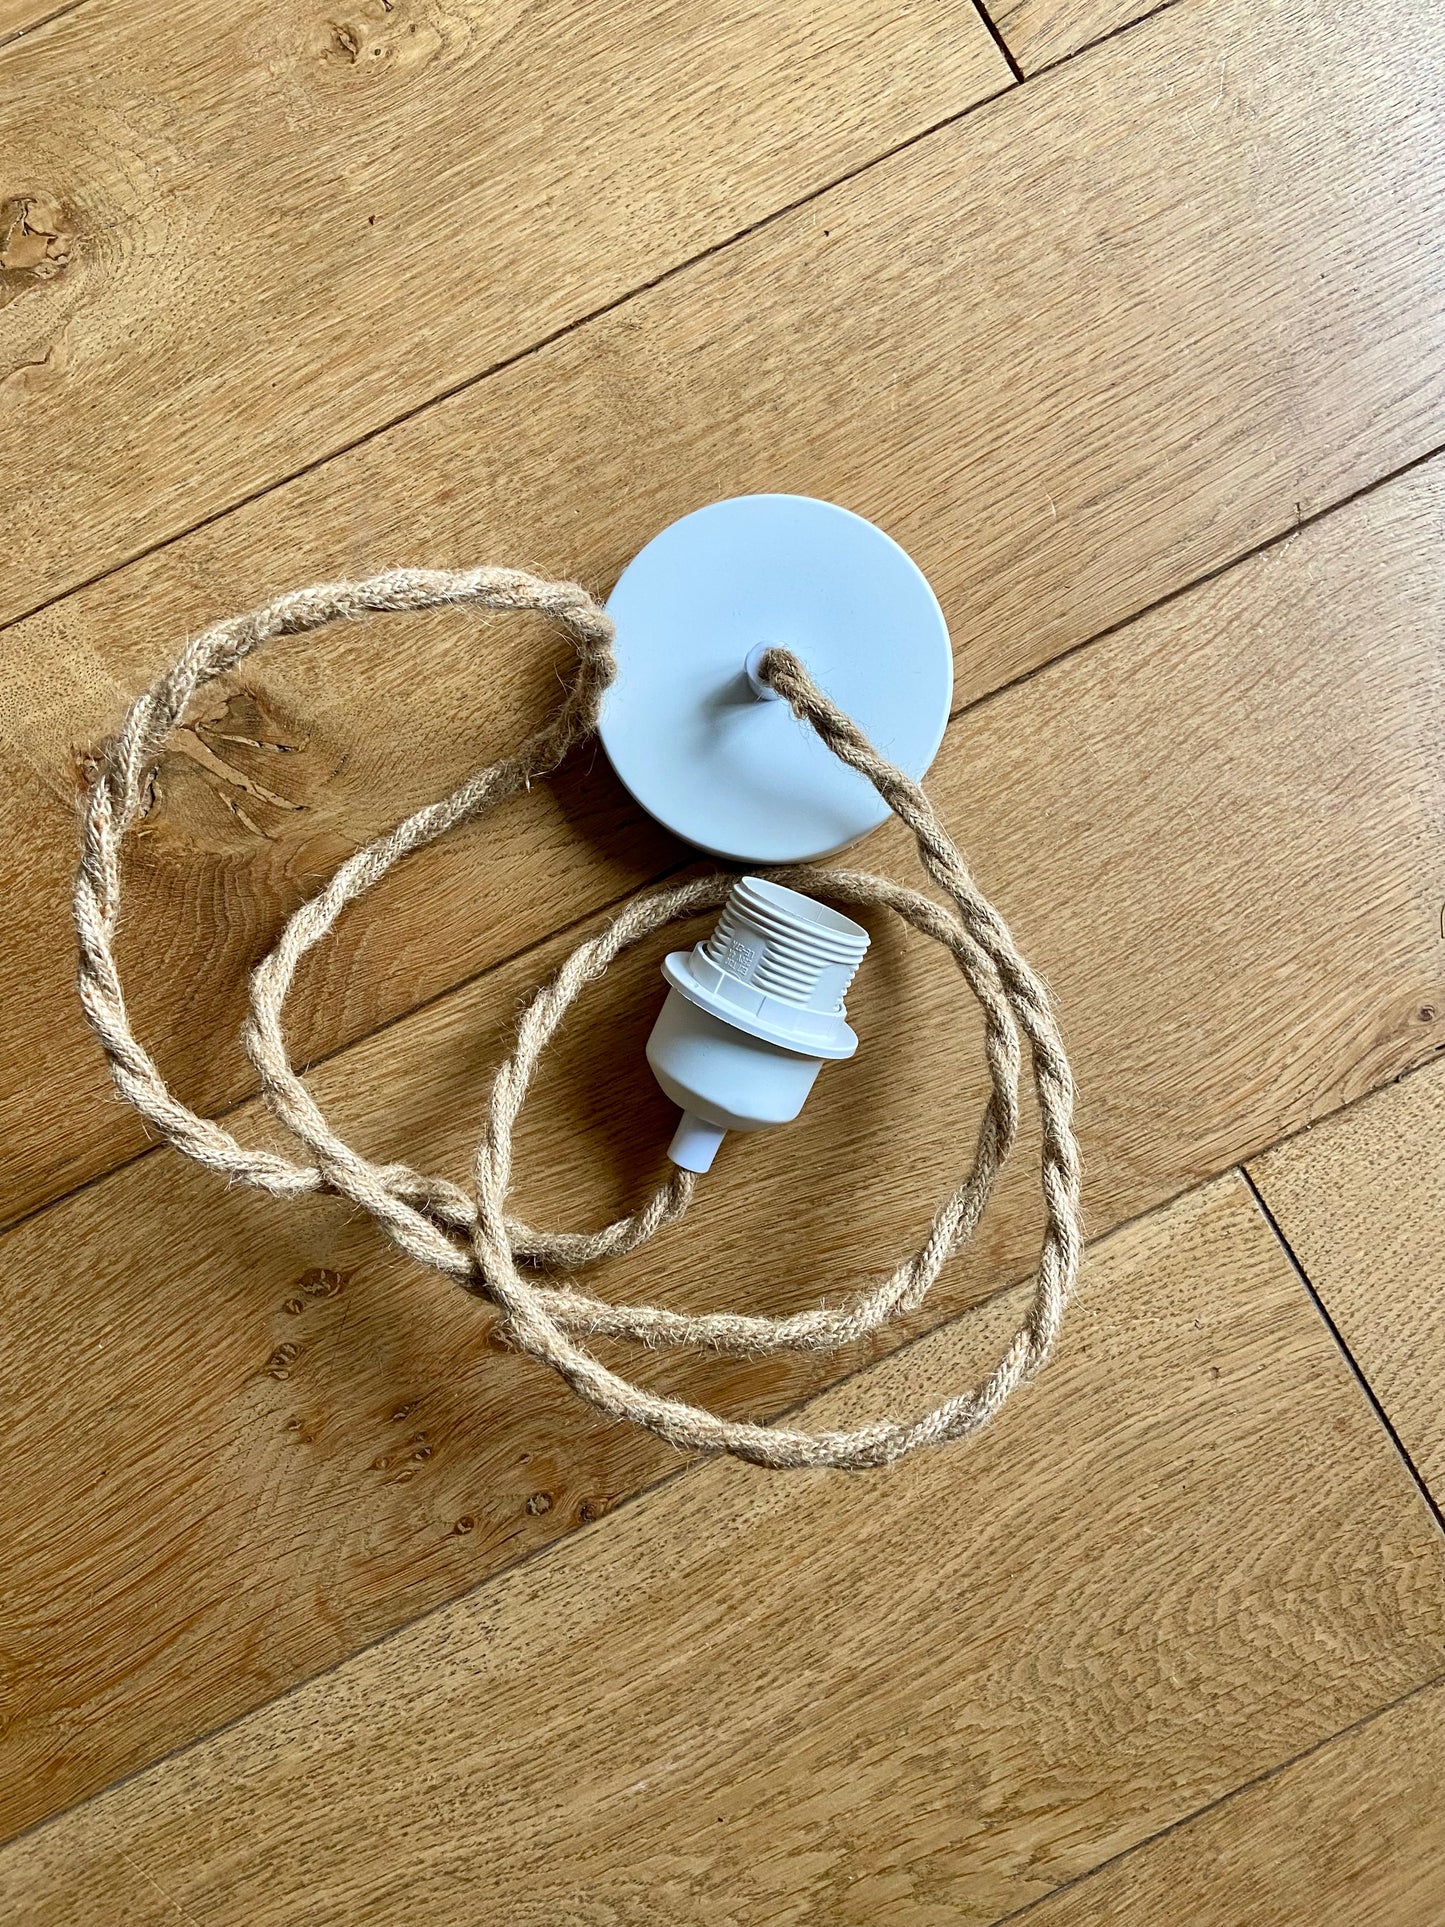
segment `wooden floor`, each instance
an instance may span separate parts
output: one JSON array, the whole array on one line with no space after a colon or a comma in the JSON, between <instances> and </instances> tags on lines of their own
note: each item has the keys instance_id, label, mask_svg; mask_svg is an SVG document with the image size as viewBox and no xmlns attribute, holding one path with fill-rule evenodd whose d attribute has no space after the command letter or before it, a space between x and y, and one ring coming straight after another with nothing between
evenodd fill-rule
<instances>
[{"instance_id":1,"label":"wooden floor","mask_svg":"<svg viewBox=\"0 0 1445 1927\"><path fill-rule=\"evenodd\" d=\"M1202 1927L1431 1927L1445 1899L1445 942L1445 11L1429 0L1010 0L655 0L356 0L244 10L196 0L0 0L0 865L5 903L0 1051L0 1915L9 1927L494 1922L519 1927L1200 1923ZM67 903L79 757L200 625L295 584L396 563L514 562L604 589L658 527L710 499L762 488L831 497L883 523L929 572L955 638L957 707L929 785L984 883L1054 988L1080 1083L1090 1257L1056 1360L982 1438L864 1478L685 1464L652 1437L606 1423L491 1335L490 1317L332 1200L283 1205L227 1187L145 1138L78 1015ZM129 875L133 1019L185 1096L257 1140L272 1132L236 1038L249 966L344 853L511 742L555 700L558 642L537 626L438 615L277 647L207 700L167 750ZM692 862L591 757L409 863L305 967L297 1024L321 1099L366 1148L462 1175L519 1001L620 899ZM892 1263L953 1177L986 1088L977 1024L931 948L883 925L851 1007L864 1042L784 1139L731 1142L689 1217L608 1279L621 1295L793 1310ZM969 1253L905 1333L826 1361L650 1361L650 1381L749 1411L860 1419L962 1384L1016 1314L1039 1229L1029 1138ZM545 1223L587 1225L638 1195L672 1126L642 1058L662 944L617 965L563 1032L520 1130L521 1205ZM868 840L860 861L911 878L897 828Z\"/></svg>"}]
</instances>

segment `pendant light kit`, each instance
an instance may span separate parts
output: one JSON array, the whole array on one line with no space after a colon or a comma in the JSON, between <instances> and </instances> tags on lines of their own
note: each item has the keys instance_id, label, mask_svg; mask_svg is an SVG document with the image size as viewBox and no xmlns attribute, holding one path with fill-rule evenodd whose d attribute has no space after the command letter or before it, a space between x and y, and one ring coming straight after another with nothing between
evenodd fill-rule
<instances>
[{"instance_id":1,"label":"pendant light kit","mask_svg":"<svg viewBox=\"0 0 1445 1927\"><path fill-rule=\"evenodd\" d=\"M404 1251L494 1302L515 1347L546 1363L603 1413L643 1425L685 1449L726 1451L765 1466L865 1468L978 1430L1048 1355L1076 1275L1080 1243L1072 1081L1048 995L973 880L920 783L941 743L952 700L952 656L942 611L922 572L891 537L846 508L775 493L719 501L680 518L637 553L603 609L581 588L506 569L404 570L297 591L199 633L91 759L74 904L80 947L80 996L122 1093L173 1146L224 1176L284 1197L338 1191L366 1210ZM557 712L517 748L352 855L292 917L253 975L245 1039L266 1103L302 1146L301 1161L247 1146L176 1098L131 1026L115 954L125 839L143 813L155 761L199 690L267 643L341 621L448 606L544 610L570 633L578 663ZM395 863L545 777L594 731L635 801L682 840L743 869L674 883L632 901L575 950L522 1014L515 1046L495 1077L470 1184L366 1158L336 1133L289 1058L282 1013L300 961ZM782 1317L605 1302L570 1281L585 1266L630 1252L682 1215L729 1133L785 1125L797 1116L821 1070L858 1049L844 1001L868 950L868 931L840 906L887 908L947 949L983 1011L990 1090L967 1171L938 1207L923 1246L849 1299ZM596 1336L738 1353L834 1350L915 1309L976 1225L1017 1132L1019 1077L1026 1048L1040 1111L1045 1232L1028 1311L1000 1358L978 1383L916 1416L820 1434L723 1415L655 1393L603 1364L586 1342ZM711 908L722 911L709 935L664 959L665 996L645 1049L655 1078L682 1113L668 1153L671 1169L640 1209L594 1233L538 1232L508 1213L513 1129L539 1056L574 999L629 943ZM868 872L816 867L896 814L946 903Z\"/></svg>"}]
</instances>

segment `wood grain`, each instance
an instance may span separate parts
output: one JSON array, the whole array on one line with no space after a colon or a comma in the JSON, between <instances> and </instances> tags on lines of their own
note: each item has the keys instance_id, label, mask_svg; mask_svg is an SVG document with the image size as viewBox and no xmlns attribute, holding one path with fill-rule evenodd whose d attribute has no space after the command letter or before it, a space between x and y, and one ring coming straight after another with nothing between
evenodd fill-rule
<instances>
[{"instance_id":1,"label":"wood grain","mask_svg":"<svg viewBox=\"0 0 1445 1927\"><path fill-rule=\"evenodd\" d=\"M83 4L86 0L0 0L0 44L33 29L59 12L68 10L69 6Z\"/></svg>"},{"instance_id":2,"label":"wood grain","mask_svg":"<svg viewBox=\"0 0 1445 1927\"><path fill-rule=\"evenodd\" d=\"M14 1667L9 1723L0 1742L0 1804L20 1825L252 1705L590 1518L677 1464L663 1447L593 1416L527 1361L491 1351L480 1307L392 1254L366 1225L331 1202L289 1207L226 1188L165 1152L149 1156L38 1216L0 1240L0 1375L11 1456L0 1508L11 1602L0 1640ZM1030 957L1054 983L1081 1089L1088 1221L1096 1235L1415 1064L1445 1037L1438 914L1445 840L1437 809L1445 462L1424 468L970 712L954 724L929 785ZM884 926L850 1007L864 1044L854 1063L828 1072L788 1141L734 1141L689 1219L608 1280L623 1294L693 1305L801 1306L896 1261L956 1173L983 1094L976 1022L933 948ZM661 941L619 963L565 1028L519 1131L519 1203L537 1222L583 1226L620 1207L653 1178L674 1117L646 1071L642 1047L658 1003ZM570 937L490 974L335 1058L314 1076L319 1098L366 1148L462 1176L518 1002L559 962ZM928 1313L941 1315L1026 1272L1039 1228L1031 1147L1023 1147L977 1242ZM648 1375L747 1411L774 1412L862 1356L712 1370L656 1358ZM869 843L867 861L913 874L897 835ZM242 1136L260 1131L253 1104L235 1122ZM334 965L298 990L304 1005Z\"/></svg>"},{"instance_id":3,"label":"wood grain","mask_svg":"<svg viewBox=\"0 0 1445 1927\"><path fill-rule=\"evenodd\" d=\"M1193 1927L1376 1927L1412 1927L1445 1918L1445 1824L1438 1792L1445 1763L1445 1688L1438 1685L1417 1694L1212 1810L1042 1905L1028 1915L1029 1927L1155 1927L1185 1904Z\"/></svg>"},{"instance_id":4,"label":"wood grain","mask_svg":"<svg viewBox=\"0 0 1445 1927\"><path fill-rule=\"evenodd\" d=\"M1429 56L1445 14L1312 0L1185 5L1004 99L503 373L9 632L0 646L0 844L15 879L4 957L9 1026L0 1038L0 1166L6 1215L33 1207L139 1149L137 1122L113 1102L75 1006L66 902L73 851L73 761L197 625L300 581L407 560L506 559L604 585L659 526L705 500L750 489L787 488L839 499L881 521L916 554L940 592L955 637L960 700L1036 666L1445 437L1444 63ZM239 985L285 915L345 851L512 739L555 686L535 631L444 622L276 653L256 664L166 763L161 804L133 880L133 931L165 930L165 967L135 985L137 1019L193 1101L219 1108L249 1088L234 1036ZM617 895L681 854L646 829L600 767L510 812L484 834L429 856L332 951L302 1044L330 1049Z\"/></svg>"},{"instance_id":5,"label":"wood grain","mask_svg":"<svg viewBox=\"0 0 1445 1927\"><path fill-rule=\"evenodd\" d=\"M1438 1502L1445 1506L1445 1420L1439 1392L1445 1369L1445 1263L1440 1236L1445 1217L1445 1066L1431 1066L1252 1161L1251 1174L1404 1446Z\"/></svg>"},{"instance_id":6,"label":"wood grain","mask_svg":"<svg viewBox=\"0 0 1445 1927\"><path fill-rule=\"evenodd\" d=\"M0 1855L0 1894L16 1927L158 1919L158 1898L209 1927L379 1922L714 1922L989 1922L1413 1687L1438 1669L1445 1628L1445 1550L1432 1520L1241 1182L1232 1177L1111 1239L1092 1259L1074 1322L1048 1375L972 1451L929 1454L879 1478L771 1477L725 1463L701 1469L215 1738ZM971 1370L1019 1309L1015 1295L976 1321L937 1334L828 1397L818 1416L844 1423L882 1407L911 1407Z\"/></svg>"},{"instance_id":7,"label":"wood grain","mask_svg":"<svg viewBox=\"0 0 1445 1927\"><path fill-rule=\"evenodd\" d=\"M990 0L987 9L1015 61L1027 77L1158 11L1162 0Z\"/></svg>"},{"instance_id":8,"label":"wood grain","mask_svg":"<svg viewBox=\"0 0 1445 1927\"><path fill-rule=\"evenodd\" d=\"M6 200L26 199L58 233L43 280L19 268L0 283L0 340L7 406L0 416L0 501L19 568L7 569L0 615L21 611L350 443L1009 84L1008 69L973 8L936 0L838 0L779 9L754 0L670 0L656 5L466 0L288 0L263 18L190 0L96 0L0 52Z\"/></svg>"}]
</instances>

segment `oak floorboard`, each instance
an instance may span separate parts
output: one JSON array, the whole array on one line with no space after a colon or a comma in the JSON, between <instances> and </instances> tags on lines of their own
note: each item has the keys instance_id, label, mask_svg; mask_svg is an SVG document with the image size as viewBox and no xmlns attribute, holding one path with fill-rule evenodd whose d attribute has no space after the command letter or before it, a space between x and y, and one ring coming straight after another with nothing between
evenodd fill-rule
<instances>
[{"instance_id":1,"label":"oak floorboard","mask_svg":"<svg viewBox=\"0 0 1445 1927\"><path fill-rule=\"evenodd\" d=\"M1445 1811L1438 1795L1445 1764L1445 1685L1427 1688L1264 1780L1027 1913L1027 1927L1151 1927L1177 1917L1184 1895L1191 1927L1393 1927L1418 1927L1445 1918Z\"/></svg>"},{"instance_id":2,"label":"oak floorboard","mask_svg":"<svg viewBox=\"0 0 1445 1927\"><path fill-rule=\"evenodd\" d=\"M34 29L60 12L68 10L68 5L84 4L84 0L0 0L0 44Z\"/></svg>"},{"instance_id":3,"label":"oak floorboard","mask_svg":"<svg viewBox=\"0 0 1445 1927\"><path fill-rule=\"evenodd\" d=\"M0 49L0 232L18 207L51 243L0 274L0 501L12 563L0 583L0 618L26 611L372 432L1013 83L975 8L945 0L831 0L780 9L756 0L595 0L584 9L560 1L284 0L261 15L195 0L95 0Z\"/></svg>"},{"instance_id":4,"label":"oak floorboard","mask_svg":"<svg viewBox=\"0 0 1445 1927\"><path fill-rule=\"evenodd\" d=\"M1437 1503L1445 1509L1445 1419L1439 1391L1445 1378L1445 1257L1441 1248L1441 1226L1445 1221L1445 1066L1431 1065L1250 1161L1250 1173L1348 1348Z\"/></svg>"},{"instance_id":5,"label":"oak floorboard","mask_svg":"<svg viewBox=\"0 0 1445 1927\"><path fill-rule=\"evenodd\" d=\"M157 1896L206 1927L383 1923L728 1923L982 1927L1415 1687L1438 1672L1445 1631L1445 1543L1245 1187L1233 1175L1112 1237L1094 1253L1056 1363L970 1450L925 1453L882 1476L771 1475L725 1462L701 1468L233 1727L0 1852L0 1900L13 1927L158 1921ZM1017 1292L962 1326L945 1328L830 1394L810 1416L827 1425L922 1403L973 1373L1020 1311Z\"/></svg>"},{"instance_id":6,"label":"oak floorboard","mask_svg":"<svg viewBox=\"0 0 1445 1927\"><path fill-rule=\"evenodd\" d=\"M666 1447L594 1417L539 1368L491 1348L484 1308L405 1261L335 1200L284 1205L235 1189L162 1150L44 1211L0 1239L0 1374L10 1452L0 1503L8 1592L0 1643L13 1668L10 1719L0 1741L0 1807L21 1820L48 1812L272 1695L604 1511L677 1465ZM929 786L1030 958L1054 985L1080 1086L1088 1226L1100 1234L1418 1063L1445 1041L1438 910L1445 841L1438 805L1445 461L1426 466L968 712L952 726ZM825 1072L802 1120L786 1134L730 1141L687 1220L603 1278L628 1298L793 1309L877 1273L922 1236L931 1202L956 1180L983 1093L976 1019L935 948L884 925L850 1002L860 1055ZM518 1204L534 1223L603 1223L655 1178L674 1117L646 1070L642 1046L659 1001L662 937L620 961L565 1025L518 1129ZM489 974L338 1055L314 1074L317 1097L366 1151L462 1177L519 1002L558 965L568 937ZM1031 1144L1024 1144L971 1251L941 1284L923 1319L945 1316L1028 1270L1039 1227ZM775 1412L868 1355L712 1367L652 1357L646 1375L756 1413ZM898 832L870 841L866 861L910 877L915 867ZM254 1102L234 1122L243 1138L263 1132ZM327 959L297 994L302 1007L335 966Z\"/></svg>"},{"instance_id":7,"label":"oak floorboard","mask_svg":"<svg viewBox=\"0 0 1445 1927\"><path fill-rule=\"evenodd\" d=\"M0 638L0 845L11 888L0 1049L0 1216L14 1217L136 1153L144 1141L136 1119L114 1102L75 1003L66 901L73 855L74 761L197 626L294 584L397 562L513 561L603 586L661 525L710 498L772 487L836 498L880 521L916 555L939 591L954 637L960 702L1014 679L1445 440L1445 63L1430 54L1445 11L1329 0L1181 5L971 115L513 367L16 627ZM163 762L160 795L133 869L126 957L155 960L132 975L136 1020L192 1102L216 1110L253 1088L235 1038L244 978L290 910L347 850L514 740L555 692L553 651L532 627L473 626L456 617L272 651L223 691ZM597 758L466 839L429 853L330 950L298 1042L307 1055L332 1049L624 893L683 854L640 820Z\"/></svg>"},{"instance_id":8,"label":"oak floorboard","mask_svg":"<svg viewBox=\"0 0 1445 1927\"><path fill-rule=\"evenodd\" d=\"M1160 8L1161 0L988 0L986 8L1009 52L1026 77L1146 18Z\"/></svg>"}]
</instances>

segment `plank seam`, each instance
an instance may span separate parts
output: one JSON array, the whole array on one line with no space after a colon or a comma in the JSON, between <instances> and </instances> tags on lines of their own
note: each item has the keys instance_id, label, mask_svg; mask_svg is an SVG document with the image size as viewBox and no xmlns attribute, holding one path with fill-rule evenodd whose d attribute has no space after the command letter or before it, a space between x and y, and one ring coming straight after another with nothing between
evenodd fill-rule
<instances>
[{"instance_id":1,"label":"plank seam","mask_svg":"<svg viewBox=\"0 0 1445 1927\"><path fill-rule=\"evenodd\" d=\"M1024 80L1036 80L1088 52L1103 46L1157 18L1182 3L1182 0L1161 0L1159 4L1052 59L1020 77Z\"/></svg>"},{"instance_id":2,"label":"plank seam","mask_svg":"<svg viewBox=\"0 0 1445 1927\"><path fill-rule=\"evenodd\" d=\"M1230 1804L1258 1786L1267 1784L1318 1753L1349 1739L1423 1695L1445 1684L1445 1672L1425 1679L1389 1701L1277 1763L1265 1769L1141 1839L1005 1915L996 1917L989 1927L1001 1927L1024 1918L1073 1889L1078 1888L1211 1813Z\"/></svg>"},{"instance_id":3,"label":"plank seam","mask_svg":"<svg viewBox=\"0 0 1445 1927\"><path fill-rule=\"evenodd\" d=\"M1348 1366L1366 1400L1425 1502L1438 1529L1445 1534L1445 1516L1383 1405L1362 1369L1247 1166L1241 1162L1236 1168L1251 1193L1258 1211L1275 1238L1318 1315Z\"/></svg>"},{"instance_id":4,"label":"plank seam","mask_svg":"<svg viewBox=\"0 0 1445 1927\"><path fill-rule=\"evenodd\" d=\"M1026 76L983 0L972 0L981 22L1009 68L1016 83L1023 84ZM1172 4L1174 0L1166 0L1166 4Z\"/></svg>"},{"instance_id":5,"label":"plank seam","mask_svg":"<svg viewBox=\"0 0 1445 1927\"><path fill-rule=\"evenodd\" d=\"M298 1065L303 1076L421 1013L483 981L491 974L523 959L631 899L638 889L652 888L688 866L680 861L597 905L411 1005ZM172 1147L157 1138L135 1153L87 1177L73 1187L0 1223L0 1240L40 1216L103 1183L107 1179ZM202 1114L217 1123L235 1114L259 1095L258 1087L252 1087L218 1109Z\"/></svg>"},{"instance_id":6,"label":"plank seam","mask_svg":"<svg viewBox=\"0 0 1445 1927\"><path fill-rule=\"evenodd\" d=\"M1059 651L1045 661L1033 664L952 712L948 723L1022 686L1217 580L1249 561L1284 544L1349 507L1404 479L1415 471L1445 456L1445 442L1441 442L1305 515L1302 503L1297 503L1295 517L1274 532ZM1181 0L1167 0L1169 5L1181 4Z\"/></svg>"},{"instance_id":7,"label":"plank seam","mask_svg":"<svg viewBox=\"0 0 1445 1927\"><path fill-rule=\"evenodd\" d=\"M1182 1L1162 0L1162 4L1028 74L1020 68L980 0L973 0L975 12L1010 70L1011 81L800 196L523 347L444 388L352 440L341 443L178 530L166 534L0 621L0 634L67 599L262 500L269 495L366 446L378 438L518 364L818 200L842 186L978 113L1033 81L1111 41L1144 26ZM24 36L89 4L91 0L73 0L49 16L0 40L0 50Z\"/></svg>"},{"instance_id":8,"label":"plank seam","mask_svg":"<svg viewBox=\"0 0 1445 1927\"><path fill-rule=\"evenodd\" d=\"M1425 1047L1419 1059L1328 1112L1312 1118L1243 1156L1240 1163L1250 1163L1286 1146L1296 1143L1324 1123L1383 1097L1386 1093L1427 1073L1445 1054L1445 1043L1435 1043ZM1445 924L1445 905L1442 905L1442 924ZM1445 927L1441 938L1445 941Z\"/></svg>"},{"instance_id":9,"label":"plank seam","mask_svg":"<svg viewBox=\"0 0 1445 1927\"><path fill-rule=\"evenodd\" d=\"M751 223L503 357L441 389L353 439L338 444L181 529L162 536L0 622L0 634L69 598L269 497L273 493L362 448L434 408L507 371L808 206L873 169L892 160L1013 93L1017 84L1012 81L858 164ZM76 0L77 7L91 0Z\"/></svg>"},{"instance_id":10,"label":"plank seam","mask_svg":"<svg viewBox=\"0 0 1445 1927\"><path fill-rule=\"evenodd\" d=\"M712 1455L679 1453L677 1465L630 1491L596 1521L568 1529L550 1541L501 1564L477 1582L356 1646L352 1651L288 1685L275 1695L181 1742L80 1799L37 1820L8 1837L0 1836L0 1856L13 1845L199 1746L219 1738L258 1713L285 1702L313 1684L335 1674L369 1652L483 1592L520 1567L553 1558L582 1533L601 1532L609 1521L658 1491L714 1462ZM980 1313L1027 1280L1028 1271L1002 1282L953 1316L914 1332L884 1354L887 1363L906 1356L912 1349ZM822 1396L833 1393L859 1379L885 1360L874 1356L790 1402L771 1415L772 1422L788 1419ZM1165 1214L1185 1199L1203 1191L1234 1167L1230 1166L1112 1227L1095 1243L1099 1243Z\"/></svg>"},{"instance_id":11,"label":"plank seam","mask_svg":"<svg viewBox=\"0 0 1445 1927\"><path fill-rule=\"evenodd\" d=\"M0 35L0 50L64 18L87 4L89 0L67 0L67 4L59 6L49 13Z\"/></svg>"},{"instance_id":12,"label":"plank seam","mask_svg":"<svg viewBox=\"0 0 1445 1927\"><path fill-rule=\"evenodd\" d=\"M608 1521L653 1494L711 1463L708 1457L696 1454L627 1494L599 1520L570 1529L548 1543L498 1566L481 1580L355 1647L351 1652L287 1686L273 1696L181 1742L89 1794L34 1821L0 1841L1 1857L9 1848L198 1747L214 1741L261 1712L281 1704L400 1635L482 1593L519 1568L558 1556L579 1534L603 1531ZM1150 1835L989 1924L1002 1927L1098 1873L1366 1725L1445 1680L1443 1672L1418 1683L1403 1694L1226 1791ZM1263 1203L1243 1166L1236 1163L1211 1174L1112 1227L1085 1251L1164 1215L1232 1173L1241 1179L1258 1204ZM916 1332L886 1353L888 1363L904 1357L917 1346L975 1316L1022 1283L1017 1276L1002 1283L953 1316ZM861 1378L883 1360L872 1358L781 1408L772 1416L780 1421L796 1414L811 1402ZM1300 1267L1265 1209L1263 1214L1296 1273Z\"/></svg>"},{"instance_id":13,"label":"plank seam","mask_svg":"<svg viewBox=\"0 0 1445 1927\"><path fill-rule=\"evenodd\" d=\"M1262 540L1097 631L951 711L948 726L1040 676L1310 528L1445 455L1444 442L1304 517L1298 510L1293 521ZM383 1033L395 1025L480 982L492 972L525 957L642 890L654 888L685 867L689 859L648 875L627 891L592 908L478 970L455 980L426 998L349 1037L300 1066L304 1074ZM166 1147L153 1143L0 1223L0 1238ZM232 1115L258 1094L252 1088L219 1109L203 1114L218 1121ZM1298 1134L1291 1131L1241 1155L1253 1158ZM1428 1056L1389 1082L1411 1075L1440 1054L1442 1047L1433 1047Z\"/></svg>"}]
</instances>

